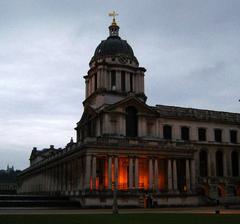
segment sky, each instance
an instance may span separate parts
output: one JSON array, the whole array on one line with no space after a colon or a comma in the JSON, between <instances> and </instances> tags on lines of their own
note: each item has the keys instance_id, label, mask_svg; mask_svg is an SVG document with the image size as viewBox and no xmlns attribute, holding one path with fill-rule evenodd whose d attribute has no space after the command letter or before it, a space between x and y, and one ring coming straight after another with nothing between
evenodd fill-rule
<instances>
[{"instance_id":1,"label":"sky","mask_svg":"<svg viewBox=\"0 0 240 224\"><path fill-rule=\"evenodd\" d=\"M178 0L87 0L0 0L0 169L6 168L7 164L13 165L18 169L25 169L29 164L29 157L33 147L40 149L53 145L57 148L65 146L75 134L74 128L81 117L83 110L82 101L84 100L85 86L83 77L87 72L89 68L88 64L98 44L108 36L108 29L112 19L107 16L110 11L115 10L119 13L117 20L120 27L120 36L131 45L141 66L147 69L145 77L145 93L148 97L147 103L151 105L162 104L234 112L240 112L239 92L240 77L240 0L204 0L198 1L186 0L182 1Z\"/></svg>"}]
</instances>

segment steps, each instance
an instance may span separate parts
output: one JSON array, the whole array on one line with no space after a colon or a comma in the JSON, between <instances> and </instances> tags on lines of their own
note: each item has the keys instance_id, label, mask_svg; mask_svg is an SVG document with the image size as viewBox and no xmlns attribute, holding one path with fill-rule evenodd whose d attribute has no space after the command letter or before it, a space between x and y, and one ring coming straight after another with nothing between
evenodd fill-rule
<instances>
[{"instance_id":1,"label":"steps","mask_svg":"<svg viewBox=\"0 0 240 224\"><path fill-rule=\"evenodd\" d=\"M0 195L0 207L80 207L80 203L75 201L70 201L68 197L58 196L30 195Z\"/></svg>"}]
</instances>

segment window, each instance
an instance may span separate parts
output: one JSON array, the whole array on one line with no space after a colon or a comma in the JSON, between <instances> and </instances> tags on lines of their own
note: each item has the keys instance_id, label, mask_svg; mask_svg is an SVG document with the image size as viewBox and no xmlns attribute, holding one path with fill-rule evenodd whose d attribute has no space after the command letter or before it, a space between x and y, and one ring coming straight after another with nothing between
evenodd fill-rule
<instances>
[{"instance_id":1,"label":"window","mask_svg":"<svg viewBox=\"0 0 240 224\"><path fill-rule=\"evenodd\" d=\"M219 176L223 176L223 155L222 151L217 151L216 154L216 175Z\"/></svg>"},{"instance_id":2,"label":"window","mask_svg":"<svg viewBox=\"0 0 240 224\"><path fill-rule=\"evenodd\" d=\"M97 79L97 74L94 74L94 89L96 92L97 88L97 84L98 86Z\"/></svg>"},{"instance_id":3,"label":"window","mask_svg":"<svg viewBox=\"0 0 240 224\"><path fill-rule=\"evenodd\" d=\"M237 131L235 130L230 130L230 142L233 143L237 143Z\"/></svg>"},{"instance_id":4,"label":"window","mask_svg":"<svg viewBox=\"0 0 240 224\"><path fill-rule=\"evenodd\" d=\"M126 108L126 136L131 137L137 137L138 135L138 118L137 111L135 107L130 106Z\"/></svg>"},{"instance_id":5,"label":"window","mask_svg":"<svg viewBox=\"0 0 240 224\"><path fill-rule=\"evenodd\" d=\"M188 141L189 139L189 128L187 127L181 127L181 139L185 141Z\"/></svg>"},{"instance_id":6,"label":"window","mask_svg":"<svg viewBox=\"0 0 240 224\"><path fill-rule=\"evenodd\" d=\"M112 90L116 90L116 72L117 71L113 70L111 72L111 88Z\"/></svg>"},{"instance_id":7,"label":"window","mask_svg":"<svg viewBox=\"0 0 240 224\"><path fill-rule=\"evenodd\" d=\"M206 129L204 128L198 128L198 137L199 141L206 141Z\"/></svg>"},{"instance_id":8,"label":"window","mask_svg":"<svg viewBox=\"0 0 240 224\"><path fill-rule=\"evenodd\" d=\"M207 171L208 167L206 166L208 166L207 161L207 152L203 150L201 151L200 151L199 155L199 159L200 163L199 164L200 176L202 177L206 177L208 175Z\"/></svg>"},{"instance_id":9,"label":"window","mask_svg":"<svg viewBox=\"0 0 240 224\"><path fill-rule=\"evenodd\" d=\"M166 139L170 139L168 140L172 139L172 127L169 125L164 125L163 128L163 138Z\"/></svg>"},{"instance_id":10,"label":"window","mask_svg":"<svg viewBox=\"0 0 240 224\"><path fill-rule=\"evenodd\" d=\"M133 92L133 73L130 73L130 92Z\"/></svg>"},{"instance_id":11,"label":"window","mask_svg":"<svg viewBox=\"0 0 240 224\"><path fill-rule=\"evenodd\" d=\"M220 129L216 129L214 130L215 140L217 142L222 142L222 130Z\"/></svg>"},{"instance_id":12,"label":"window","mask_svg":"<svg viewBox=\"0 0 240 224\"><path fill-rule=\"evenodd\" d=\"M125 81L125 71L122 71L121 74L121 90L124 91L126 90Z\"/></svg>"}]
</instances>

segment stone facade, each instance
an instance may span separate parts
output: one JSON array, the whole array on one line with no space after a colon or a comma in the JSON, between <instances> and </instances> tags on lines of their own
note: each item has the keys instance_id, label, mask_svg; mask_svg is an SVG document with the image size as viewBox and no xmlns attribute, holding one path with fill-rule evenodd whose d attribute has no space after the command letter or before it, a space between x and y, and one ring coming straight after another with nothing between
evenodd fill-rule
<instances>
[{"instance_id":1,"label":"stone facade","mask_svg":"<svg viewBox=\"0 0 240 224\"><path fill-rule=\"evenodd\" d=\"M90 62L90 69L85 77L86 89L86 98L83 103L84 107L84 112L75 129L77 134L76 143L72 139L64 149L56 149L52 146L48 149L40 150L34 149L30 158L31 165L20 174L19 181L19 193L32 194L52 194L67 195L80 202L85 207L94 206L113 206L113 189L117 190L118 205L123 206L134 206L141 207L147 204L162 206L176 205L183 206L206 204L218 199L221 203L235 203L240 202L240 114L160 105L152 106L147 105L144 86L145 69L140 66L130 46L118 36L119 27L114 20L109 28L110 34L107 40L101 42Z\"/></svg>"}]
</instances>

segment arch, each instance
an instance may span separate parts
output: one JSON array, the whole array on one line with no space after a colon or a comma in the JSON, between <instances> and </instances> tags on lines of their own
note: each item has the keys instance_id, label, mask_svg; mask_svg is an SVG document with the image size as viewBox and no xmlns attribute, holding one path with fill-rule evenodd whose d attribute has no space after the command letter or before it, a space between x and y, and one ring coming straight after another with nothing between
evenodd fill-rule
<instances>
[{"instance_id":1,"label":"arch","mask_svg":"<svg viewBox=\"0 0 240 224\"><path fill-rule=\"evenodd\" d=\"M199 193L203 196L209 196L209 185L205 183L206 184L201 185L199 189Z\"/></svg>"},{"instance_id":2,"label":"arch","mask_svg":"<svg viewBox=\"0 0 240 224\"><path fill-rule=\"evenodd\" d=\"M218 150L216 153L216 175L219 176L223 176L223 155L222 151Z\"/></svg>"},{"instance_id":3,"label":"arch","mask_svg":"<svg viewBox=\"0 0 240 224\"><path fill-rule=\"evenodd\" d=\"M208 174L208 155L206 151L205 150L201 150L199 154L199 166L200 176L202 177L206 177Z\"/></svg>"},{"instance_id":4,"label":"arch","mask_svg":"<svg viewBox=\"0 0 240 224\"><path fill-rule=\"evenodd\" d=\"M126 136L129 137L137 137L138 135L138 112L136 108L132 106L130 106L126 108Z\"/></svg>"},{"instance_id":5,"label":"arch","mask_svg":"<svg viewBox=\"0 0 240 224\"><path fill-rule=\"evenodd\" d=\"M219 184L217 188L218 197L224 197L225 195L225 188L224 184Z\"/></svg>"},{"instance_id":6,"label":"arch","mask_svg":"<svg viewBox=\"0 0 240 224\"><path fill-rule=\"evenodd\" d=\"M239 176L239 155L237 151L232 151L231 156L232 173L232 176L235 177Z\"/></svg>"}]
</instances>

